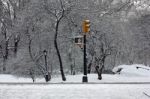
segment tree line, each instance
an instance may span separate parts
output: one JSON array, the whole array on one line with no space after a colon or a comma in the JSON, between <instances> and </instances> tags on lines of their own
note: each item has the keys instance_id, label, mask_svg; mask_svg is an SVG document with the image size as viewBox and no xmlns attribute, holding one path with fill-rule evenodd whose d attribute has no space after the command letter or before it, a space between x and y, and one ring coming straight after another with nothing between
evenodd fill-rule
<instances>
[{"instance_id":1,"label":"tree line","mask_svg":"<svg viewBox=\"0 0 150 99\"><path fill-rule=\"evenodd\" d=\"M0 72L24 76L29 76L34 79L37 76L43 76L46 80L46 73L48 73L49 79L53 76L57 74L61 74L63 82L66 80L65 74L72 74L81 73L83 70L83 49L79 47L74 45L74 37L82 34L82 21L85 19L89 19L91 23L91 27L90 33L87 38L87 47L88 73L94 72L98 74L98 79L102 79L101 73L106 72L110 72L112 68L118 65L123 64L144 64L148 66L150 63L150 56L149 52L150 48L150 37L149 28L150 24L149 21L150 17L149 12L150 5L144 6L148 0L144 2L135 0L84 0L86 1L78 0L0 0L0 56ZM44 55L45 57L44 51L47 51L46 57L48 57L46 61ZM45 66L45 62L46 62L48 67Z\"/></svg>"}]
</instances>

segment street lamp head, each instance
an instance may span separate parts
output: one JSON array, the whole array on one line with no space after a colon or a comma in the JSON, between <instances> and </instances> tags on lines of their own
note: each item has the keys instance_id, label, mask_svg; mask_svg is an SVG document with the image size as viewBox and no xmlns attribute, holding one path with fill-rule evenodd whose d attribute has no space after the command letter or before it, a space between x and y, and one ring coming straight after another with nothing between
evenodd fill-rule
<instances>
[{"instance_id":1,"label":"street lamp head","mask_svg":"<svg viewBox=\"0 0 150 99\"><path fill-rule=\"evenodd\" d=\"M47 55L47 50L45 50L43 51L44 55Z\"/></svg>"}]
</instances>

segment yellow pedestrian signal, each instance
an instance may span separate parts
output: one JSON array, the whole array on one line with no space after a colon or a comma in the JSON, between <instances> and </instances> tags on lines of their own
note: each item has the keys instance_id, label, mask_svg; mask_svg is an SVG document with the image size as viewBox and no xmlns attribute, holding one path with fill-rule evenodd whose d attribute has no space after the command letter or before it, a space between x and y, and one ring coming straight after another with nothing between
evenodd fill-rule
<instances>
[{"instance_id":1,"label":"yellow pedestrian signal","mask_svg":"<svg viewBox=\"0 0 150 99\"><path fill-rule=\"evenodd\" d=\"M90 30L90 21L88 20L84 20L83 22L82 29L83 27L83 32L86 33L88 33Z\"/></svg>"}]
</instances>

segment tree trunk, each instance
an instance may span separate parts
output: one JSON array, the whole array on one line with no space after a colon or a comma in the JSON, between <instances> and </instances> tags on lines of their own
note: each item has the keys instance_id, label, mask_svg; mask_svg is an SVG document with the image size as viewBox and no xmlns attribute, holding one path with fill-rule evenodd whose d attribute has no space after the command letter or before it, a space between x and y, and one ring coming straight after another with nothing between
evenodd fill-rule
<instances>
[{"instance_id":1,"label":"tree trunk","mask_svg":"<svg viewBox=\"0 0 150 99\"><path fill-rule=\"evenodd\" d=\"M92 63L91 61L88 66L88 74L92 73L91 72L91 69Z\"/></svg>"},{"instance_id":2,"label":"tree trunk","mask_svg":"<svg viewBox=\"0 0 150 99\"><path fill-rule=\"evenodd\" d=\"M3 64L3 72L6 72L6 62L8 58L9 51L8 46L9 40L10 39L6 40L5 45L5 51Z\"/></svg>"},{"instance_id":3,"label":"tree trunk","mask_svg":"<svg viewBox=\"0 0 150 99\"><path fill-rule=\"evenodd\" d=\"M99 79L101 80L102 78L102 74L104 67L106 56L104 55L102 59L102 61L100 71Z\"/></svg>"},{"instance_id":4,"label":"tree trunk","mask_svg":"<svg viewBox=\"0 0 150 99\"><path fill-rule=\"evenodd\" d=\"M60 53L58 47L57 42L57 38L56 40L55 38L54 43L57 53L59 60L60 66L60 70L63 82L64 81L66 81L65 75L64 74L62 61Z\"/></svg>"},{"instance_id":5,"label":"tree trunk","mask_svg":"<svg viewBox=\"0 0 150 99\"><path fill-rule=\"evenodd\" d=\"M17 55L18 47L19 39L20 39L18 35L14 38L14 52L15 58Z\"/></svg>"},{"instance_id":6,"label":"tree trunk","mask_svg":"<svg viewBox=\"0 0 150 99\"><path fill-rule=\"evenodd\" d=\"M101 68L98 66L96 66L96 71L98 75L98 79L101 80L102 80L102 74L104 67L104 65L106 57L105 54L102 59L100 65L101 63Z\"/></svg>"},{"instance_id":7,"label":"tree trunk","mask_svg":"<svg viewBox=\"0 0 150 99\"><path fill-rule=\"evenodd\" d=\"M102 80L102 74L100 73L98 73L98 79L101 80Z\"/></svg>"},{"instance_id":8,"label":"tree trunk","mask_svg":"<svg viewBox=\"0 0 150 99\"><path fill-rule=\"evenodd\" d=\"M63 82L64 81L66 81L66 78L64 74L62 61L60 53L58 47L57 41L58 29L59 24L60 20L57 20L56 27L55 35L54 42L54 43L56 50L59 61L60 65L60 70Z\"/></svg>"},{"instance_id":9,"label":"tree trunk","mask_svg":"<svg viewBox=\"0 0 150 99\"><path fill-rule=\"evenodd\" d=\"M101 80L102 78L99 67L100 66L96 66L95 68L98 75L98 79Z\"/></svg>"}]
</instances>

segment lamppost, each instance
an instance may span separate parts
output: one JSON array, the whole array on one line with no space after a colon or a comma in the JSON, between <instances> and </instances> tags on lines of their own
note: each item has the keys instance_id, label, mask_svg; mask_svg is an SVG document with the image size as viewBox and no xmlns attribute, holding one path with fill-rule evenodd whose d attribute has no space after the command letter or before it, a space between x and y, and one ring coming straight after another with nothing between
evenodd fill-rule
<instances>
[{"instance_id":1,"label":"lamppost","mask_svg":"<svg viewBox=\"0 0 150 99\"><path fill-rule=\"evenodd\" d=\"M49 80L48 70L47 61L47 51L45 50L42 52L44 53L45 63L46 72L45 77L47 83Z\"/></svg>"}]
</instances>

